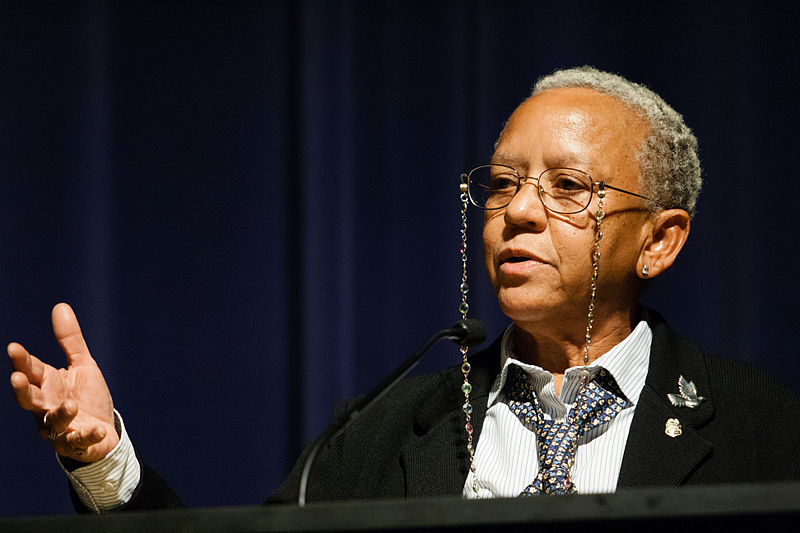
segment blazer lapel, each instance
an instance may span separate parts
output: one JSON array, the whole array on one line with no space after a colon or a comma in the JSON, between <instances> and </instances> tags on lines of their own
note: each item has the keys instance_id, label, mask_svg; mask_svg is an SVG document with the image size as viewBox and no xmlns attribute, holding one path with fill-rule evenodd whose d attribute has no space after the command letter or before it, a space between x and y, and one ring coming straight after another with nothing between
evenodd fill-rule
<instances>
[{"instance_id":1,"label":"blazer lapel","mask_svg":"<svg viewBox=\"0 0 800 533\"><path fill-rule=\"evenodd\" d=\"M653 329L653 340L648 375L635 412L624 454L618 482L618 488L641 486L675 486L683 484L690 475L712 452L713 444L704 437L699 430L713 418L714 408L704 364L699 348L676 335L659 316L651 312L650 322ZM698 394L705 398L697 408L672 406L668 398L669 393L678 394L678 381L681 375L697 385ZM672 430L666 428L669 423Z\"/></svg>"},{"instance_id":2,"label":"blazer lapel","mask_svg":"<svg viewBox=\"0 0 800 533\"><path fill-rule=\"evenodd\" d=\"M467 449L467 436L464 425L465 419L462 410L464 398L461 388L463 377L459 367L445 373L435 392L420 407L415 415L414 428L416 438L410 440L400 451L402 465L405 475L407 497L417 497L451 495L456 496L461 494L469 468L469 455ZM500 343L499 338L493 345L470 359L472 367L469 379L473 389L470 399L473 409L472 419L473 429L473 449L475 449L486 412L489 390L499 367L499 349Z\"/></svg>"},{"instance_id":3,"label":"blazer lapel","mask_svg":"<svg viewBox=\"0 0 800 533\"><path fill-rule=\"evenodd\" d=\"M689 475L711 452L714 445L697 432L698 419L690 413L678 412L663 401L667 396L646 385L637 406L625 451L618 481L618 488L638 486L679 486ZM670 436L667 431L668 421L676 421L680 428L680 435ZM674 429L670 434L675 435Z\"/></svg>"},{"instance_id":4,"label":"blazer lapel","mask_svg":"<svg viewBox=\"0 0 800 533\"><path fill-rule=\"evenodd\" d=\"M459 434L463 431L460 411L454 411L445 415L429 432L403 447L401 451L401 462L405 472L406 494L408 498L442 495L455 495L460 494L466 474L464 467L466 452L466 439Z\"/></svg>"}]
</instances>

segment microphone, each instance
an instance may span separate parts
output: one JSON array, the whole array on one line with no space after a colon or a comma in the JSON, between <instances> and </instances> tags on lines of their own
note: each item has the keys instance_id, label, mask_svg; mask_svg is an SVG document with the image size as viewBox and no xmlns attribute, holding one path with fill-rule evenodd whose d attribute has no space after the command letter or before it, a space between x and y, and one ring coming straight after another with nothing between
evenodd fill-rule
<instances>
[{"instance_id":1,"label":"microphone","mask_svg":"<svg viewBox=\"0 0 800 533\"><path fill-rule=\"evenodd\" d=\"M460 345L469 347L476 346L484 342L487 336L486 326L480 321L476 319L464 319L454 324L448 331L451 333L445 337L455 342Z\"/></svg>"},{"instance_id":2,"label":"microphone","mask_svg":"<svg viewBox=\"0 0 800 533\"><path fill-rule=\"evenodd\" d=\"M335 435L346 428L362 411L366 410L393 387L415 367L431 347L441 339L450 339L460 345L469 347L481 344L487 337L486 327L482 322L476 319L464 319L454 324L451 328L439 331L426 342L421 349L410 357L366 395L355 400L346 415L341 418L339 423L329 427L316 442L305 459L299 487L298 502L299 506L305 506L308 478L316 456L320 448L325 444Z\"/></svg>"}]
</instances>

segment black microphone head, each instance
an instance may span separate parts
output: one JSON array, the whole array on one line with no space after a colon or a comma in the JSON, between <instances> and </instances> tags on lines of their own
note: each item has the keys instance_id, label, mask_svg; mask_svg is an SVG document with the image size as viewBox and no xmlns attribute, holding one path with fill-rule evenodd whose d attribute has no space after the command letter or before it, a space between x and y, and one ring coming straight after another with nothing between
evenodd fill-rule
<instances>
[{"instance_id":1,"label":"black microphone head","mask_svg":"<svg viewBox=\"0 0 800 533\"><path fill-rule=\"evenodd\" d=\"M451 329L453 334L450 338L460 345L469 347L476 346L482 343L486 340L487 334L486 326L480 321L476 319L463 319L454 325Z\"/></svg>"}]
</instances>

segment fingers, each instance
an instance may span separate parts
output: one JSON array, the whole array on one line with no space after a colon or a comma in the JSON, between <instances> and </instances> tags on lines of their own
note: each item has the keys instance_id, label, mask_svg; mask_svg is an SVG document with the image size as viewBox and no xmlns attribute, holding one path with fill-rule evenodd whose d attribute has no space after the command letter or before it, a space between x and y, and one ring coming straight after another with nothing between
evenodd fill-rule
<instances>
[{"instance_id":1,"label":"fingers","mask_svg":"<svg viewBox=\"0 0 800 533\"><path fill-rule=\"evenodd\" d=\"M54 447L59 455L73 458L80 461L89 462L99 460L107 454L109 450L90 449L93 445L101 443L105 438L107 434L106 428L101 426L96 426L89 429L68 432L58 443L54 443Z\"/></svg>"},{"instance_id":2,"label":"fingers","mask_svg":"<svg viewBox=\"0 0 800 533\"><path fill-rule=\"evenodd\" d=\"M27 352L25 348L19 344L11 342L7 349L13 367L15 371L11 373L10 382L17 402L23 408L43 415L45 411L57 408L63 396L54 396L52 392L46 395L43 389L45 382L54 383L53 376L58 376L58 371Z\"/></svg>"},{"instance_id":3,"label":"fingers","mask_svg":"<svg viewBox=\"0 0 800 533\"><path fill-rule=\"evenodd\" d=\"M103 441L107 434L107 429L101 425L96 425L88 428L78 429L70 428L70 425L77 415L77 406L74 401L68 400L56 409L45 412L43 416L34 414L39 426L39 433L42 438L49 441L59 455L83 461L97 460L97 457L90 457L89 448ZM100 458L108 452L99 450Z\"/></svg>"},{"instance_id":4,"label":"fingers","mask_svg":"<svg viewBox=\"0 0 800 533\"><path fill-rule=\"evenodd\" d=\"M70 424L77 414L78 410L76 403L72 400L67 400L55 409L51 410L45 412L41 419L40 434L48 440L52 440L65 434Z\"/></svg>"},{"instance_id":5,"label":"fingers","mask_svg":"<svg viewBox=\"0 0 800 533\"><path fill-rule=\"evenodd\" d=\"M65 303L59 303L54 308L52 312L52 321L54 334L58 342L67 356L70 365L79 365L88 363L92 360L75 314L71 307Z\"/></svg>"},{"instance_id":6,"label":"fingers","mask_svg":"<svg viewBox=\"0 0 800 533\"><path fill-rule=\"evenodd\" d=\"M92 445L100 442L106 437L106 428L100 426L96 426L85 430L75 431L68 433L65 437L65 441L70 448L78 450L88 448Z\"/></svg>"},{"instance_id":7,"label":"fingers","mask_svg":"<svg viewBox=\"0 0 800 533\"><path fill-rule=\"evenodd\" d=\"M46 367L44 363L33 355L29 354L25 348L16 342L11 342L7 348L7 352L11 360L12 365L14 369L24 374L31 383L37 386L41 385L45 372Z\"/></svg>"},{"instance_id":8,"label":"fingers","mask_svg":"<svg viewBox=\"0 0 800 533\"><path fill-rule=\"evenodd\" d=\"M30 383L26 375L22 372L17 371L12 373L10 381L17 403L24 409L35 412L44 410L44 396L41 390Z\"/></svg>"}]
</instances>

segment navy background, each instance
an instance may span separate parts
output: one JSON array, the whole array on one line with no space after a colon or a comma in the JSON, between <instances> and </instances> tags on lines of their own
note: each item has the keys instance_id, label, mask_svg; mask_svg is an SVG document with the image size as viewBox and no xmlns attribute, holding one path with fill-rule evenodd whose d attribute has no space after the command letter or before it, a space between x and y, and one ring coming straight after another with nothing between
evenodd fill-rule
<instances>
[{"instance_id":1,"label":"navy background","mask_svg":"<svg viewBox=\"0 0 800 533\"><path fill-rule=\"evenodd\" d=\"M49 328L49 309L60 300L72 303L138 449L191 506L257 503L279 483L304 444L324 427L335 401L365 391L437 330L458 320L459 173L487 159L502 124L539 76L560 67L592 64L649 85L682 113L699 138L706 181L689 243L674 268L644 296L673 326L709 350L752 361L796 387L797 221L798 8L787 3L718 2L395 2L366 0L333 2L1 2L0 20L0 340L18 340L53 364L64 361ZM65 480L29 415L16 408L6 379L1 380L0 515L71 513ZM471 315L485 319L494 337L505 325L486 282L479 253L480 218L471 214ZM456 346L440 345L422 366L430 370L458 361Z\"/></svg>"}]
</instances>

